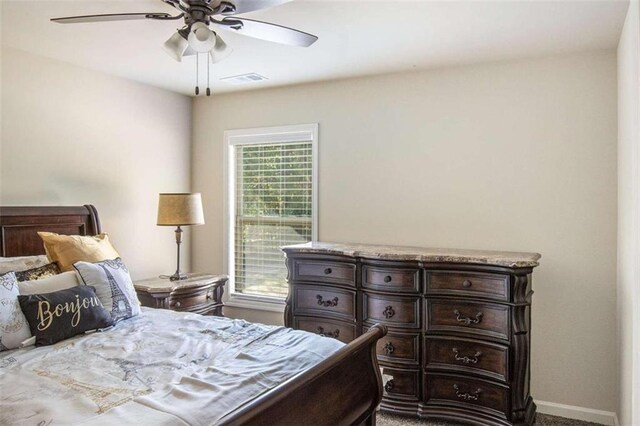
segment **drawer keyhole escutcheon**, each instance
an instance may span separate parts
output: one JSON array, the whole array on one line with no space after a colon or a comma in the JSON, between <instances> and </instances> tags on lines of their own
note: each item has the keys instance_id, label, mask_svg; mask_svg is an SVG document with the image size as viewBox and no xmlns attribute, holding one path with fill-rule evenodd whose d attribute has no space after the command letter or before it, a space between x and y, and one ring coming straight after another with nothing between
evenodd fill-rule
<instances>
[{"instance_id":1,"label":"drawer keyhole escutcheon","mask_svg":"<svg viewBox=\"0 0 640 426\"><path fill-rule=\"evenodd\" d=\"M389 306L386 306L383 312L384 317L387 319L388 319L392 318L395 314L395 312L392 306L391 305L387 305Z\"/></svg>"},{"instance_id":2,"label":"drawer keyhole escutcheon","mask_svg":"<svg viewBox=\"0 0 640 426\"><path fill-rule=\"evenodd\" d=\"M454 384L453 387L455 391L456 396L460 399L462 399L468 401L477 401L481 392L483 390L479 388L475 391L471 393L467 392L460 392L460 387L456 384Z\"/></svg>"},{"instance_id":3,"label":"drawer keyhole escutcheon","mask_svg":"<svg viewBox=\"0 0 640 426\"><path fill-rule=\"evenodd\" d=\"M392 277L389 275L388 275L384 277L384 282L387 283L391 282L392 281Z\"/></svg>"},{"instance_id":4,"label":"drawer keyhole escutcheon","mask_svg":"<svg viewBox=\"0 0 640 426\"><path fill-rule=\"evenodd\" d=\"M456 347L451 350L453 351L455 360L463 363L466 364L472 363L473 364L477 364L482 353L481 351L477 351L474 355L473 357L464 356L460 356L459 351Z\"/></svg>"},{"instance_id":5,"label":"drawer keyhole escutcheon","mask_svg":"<svg viewBox=\"0 0 640 426\"><path fill-rule=\"evenodd\" d=\"M394 353L395 349L394 345L390 341L386 343L383 349L387 356L389 356Z\"/></svg>"},{"instance_id":6,"label":"drawer keyhole escutcheon","mask_svg":"<svg viewBox=\"0 0 640 426\"><path fill-rule=\"evenodd\" d=\"M340 330L338 329L337 329L333 332L325 332L324 328L320 326L318 326L317 329L317 331L320 336L334 338L338 338L340 334Z\"/></svg>"},{"instance_id":7,"label":"drawer keyhole escutcheon","mask_svg":"<svg viewBox=\"0 0 640 426\"><path fill-rule=\"evenodd\" d=\"M389 392L394 389L394 379L389 379L384 386L385 391Z\"/></svg>"},{"instance_id":8,"label":"drawer keyhole escutcheon","mask_svg":"<svg viewBox=\"0 0 640 426\"><path fill-rule=\"evenodd\" d=\"M327 275L331 274L332 273L332 269L330 268L325 268L324 270L324 274Z\"/></svg>"},{"instance_id":9,"label":"drawer keyhole escutcheon","mask_svg":"<svg viewBox=\"0 0 640 426\"><path fill-rule=\"evenodd\" d=\"M472 282L468 280L464 280L462 284L464 288L468 288L471 287L472 283Z\"/></svg>"},{"instance_id":10,"label":"drawer keyhole escutcheon","mask_svg":"<svg viewBox=\"0 0 640 426\"><path fill-rule=\"evenodd\" d=\"M461 323L465 325L478 324L481 322L483 316L483 312L478 312L475 317L476 318L464 317L462 316L459 310L454 310L454 314L456 315L456 320Z\"/></svg>"},{"instance_id":11,"label":"drawer keyhole escutcheon","mask_svg":"<svg viewBox=\"0 0 640 426\"><path fill-rule=\"evenodd\" d=\"M322 295L317 294L319 295L316 295L318 305L326 307L334 307L338 305L339 299L338 297L334 297L333 299L329 300L323 300L323 299Z\"/></svg>"}]
</instances>

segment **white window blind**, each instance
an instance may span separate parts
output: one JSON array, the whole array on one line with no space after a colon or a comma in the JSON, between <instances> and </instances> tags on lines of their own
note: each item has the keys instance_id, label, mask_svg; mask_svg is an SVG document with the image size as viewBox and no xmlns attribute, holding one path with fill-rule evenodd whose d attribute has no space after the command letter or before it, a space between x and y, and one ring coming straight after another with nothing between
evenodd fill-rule
<instances>
[{"instance_id":1,"label":"white window blind","mask_svg":"<svg viewBox=\"0 0 640 426\"><path fill-rule=\"evenodd\" d=\"M233 292L243 294L282 297L286 296L288 289L286 280L287 272L281 246L311 241L313 234L313 141L287 141L289 142L238 144L234 147L234 170L235 215L233 226Z\"/></svg>"}]
</instances>

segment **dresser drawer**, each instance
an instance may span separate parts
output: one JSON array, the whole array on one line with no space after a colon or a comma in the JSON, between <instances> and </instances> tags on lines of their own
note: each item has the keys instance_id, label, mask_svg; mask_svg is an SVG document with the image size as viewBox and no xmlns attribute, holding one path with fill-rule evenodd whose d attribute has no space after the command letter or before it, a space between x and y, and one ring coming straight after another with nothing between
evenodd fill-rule
<instances>
[{"instance_id":1,"label":"dresser drawer","mask_svg":"<svg viewBox=\"0 0 640 426\"><path fill-rule=\"evenodd\" d=\"M424 365L427 370L456 370L490 377L504 382L508 382L508 373L509 351L507 346L480 341L473 339L466 339L447 337L427 336L425 340L425 360Z\"/></svg>"},{"instance_id":2,"label":"dresser drawer","mask_svg":"<svg viewBox=\"0 0 640 426\"><path fill-rule=\"evenodd\" d=\"M307 259L293 259L293 280L300 281L305 281L329 283L347 285L355 287L356 275L356 265L344 262L315 260Z\"/></svg>"},{"instance_id":3,"label":"dresser drawer","mask_svg":"<svg viewBox=\"0 0 640 426\"><path fill-rule=\"evenodd\" d=\"M388 332L385 337L378 340L376 349L377 351L378 360L382 362L387 362L395 364L420 365L420 334L416 333L412 334Z\"/></svg>"},{"instance_id":4,"label":"dresser drawer","mask_svg":"<svg viewBox=\"0 0 640 426\"><path fill-rule=\"evenodd\" d=\"M382 366L383 382L386 378L386 382L384 385L384 391L383 395L390 398L399 399L410 401L415 401L420 399L421 374L420 370L412 369L403 369L393 368L385 366Z\"/></svg>"},{"instance_id":5,"label":"dresser drawer","mask_svg":"<svg viewBox=\"0 0 640 426\"><path fill-rule=\"evenodd\" d=\"M466 272L444 271L426 273L426 288L427 294L436 295L449 295L481 297L504 301L509 301L509 276L497 274Z\"/></svg>"},{"instance_id":6,"label":"dresser drawer","mask_svg":"<svg viewBox=\"0 0 640 426\"><path fill-rule=\"evenodd\" d=\"M434 405L452 404L467 408L475 409L486 412L499 412L500 416L505 418L509 408L509 387L480 379L473 379L457 375L449 375L431 374L429 373L425 375L425 390L424 401L427 406Z\"/></svg>"},{"instance_id":7,"label":"dresser drawer","mask_svg":"<svg viewBox=\"0 0 640 426\"><path fill-rule=\"evenodd\" d=\"M339 321L307 317L294 317L294 328L310 332L324 336L337 339L345 343L349 343L357 337L356 325Z\"/></svg>"},{"instance_id":8,"label":"dresser drawer","mask_svg":"<svg viewBox=\"0 0 640 426\"><path fill-rule=\"evenodd\" d=\"M305 314L316 315L324 317L341 317L347 319L355 320L356 310L356 300L355 291L344 290L328 287L298 285L294 287L293 302L294 315Z\"/></svg>"},{"instance_id":9,"label":"dresser drawer","mask_svg":"<svg viewBox=\"0 0 640 426\"><path fill-rule=\"evenodd\" d=\"M398 327L415 329L419 329L421 324L420 319L420 297L406 297L385 295L363 292L363 320L371 325L381 322L391 327Z\"/></svg>"},{"instance_id":10,"label":"dresser drawer","mask_svg":"<svg viewBox=\"0 0 640 426\"><path fill-rule=\"evenodd\" d=\"M480 335L500 338L508 340L510 328L509 317L509 306L486 303L476 303L453 300L435 300L426 298L427 332L446 331L451 331L469 333Z\"/></svg>"},{"instance_id":11,"label":"dresser drawer","mask_svg":"<svg viewBox=\"0 0 640 426\"><path fill-rule=\"evenodd\" d=\"M402 268L384 267L369 265L362 266L362 283L363 287L378 290L399 292L420 293L419 276L419 270Z\"/></svg>"}]
</instances>

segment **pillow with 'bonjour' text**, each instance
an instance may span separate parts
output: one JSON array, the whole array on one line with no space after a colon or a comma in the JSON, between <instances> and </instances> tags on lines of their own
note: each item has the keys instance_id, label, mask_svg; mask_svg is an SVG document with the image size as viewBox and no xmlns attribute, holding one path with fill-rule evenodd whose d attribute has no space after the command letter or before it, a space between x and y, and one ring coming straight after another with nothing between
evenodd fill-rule
<instances>
[{"instance_id":1,"label":"pillow with 'bonjour' text","mask_svg":"<svg viewBox=\"0 0 640 426\"><path fill-rule=\"evenodd\" d=\"M104 307L96 295L94 287L88 286L77 286L72 288L51 293L18 296L21 309L29 324L31 332L35 338L36 346L50 345L90 330L102 329L114 325L110 314Z\"/></svg>"}]
</instances>

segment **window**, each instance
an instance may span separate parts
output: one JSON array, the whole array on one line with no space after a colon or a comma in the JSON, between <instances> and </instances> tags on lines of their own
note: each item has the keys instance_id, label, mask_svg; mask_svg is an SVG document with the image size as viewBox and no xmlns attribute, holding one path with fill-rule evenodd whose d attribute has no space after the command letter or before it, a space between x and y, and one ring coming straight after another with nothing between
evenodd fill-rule
<instances>
[{"instance_id":1,"label":"window","mask_svg":"<svg viewBox=\"0 0 640 426\"><path fill-rule=\"evenodd\" d=\"M230 296L229 305L244 306L280 310L288 291L286 279L287 271L280 246L307 242L317 238L317 124L229 131L225 132L227 168L227 271L230 277Z\"/></svg>"}]
</instances>

